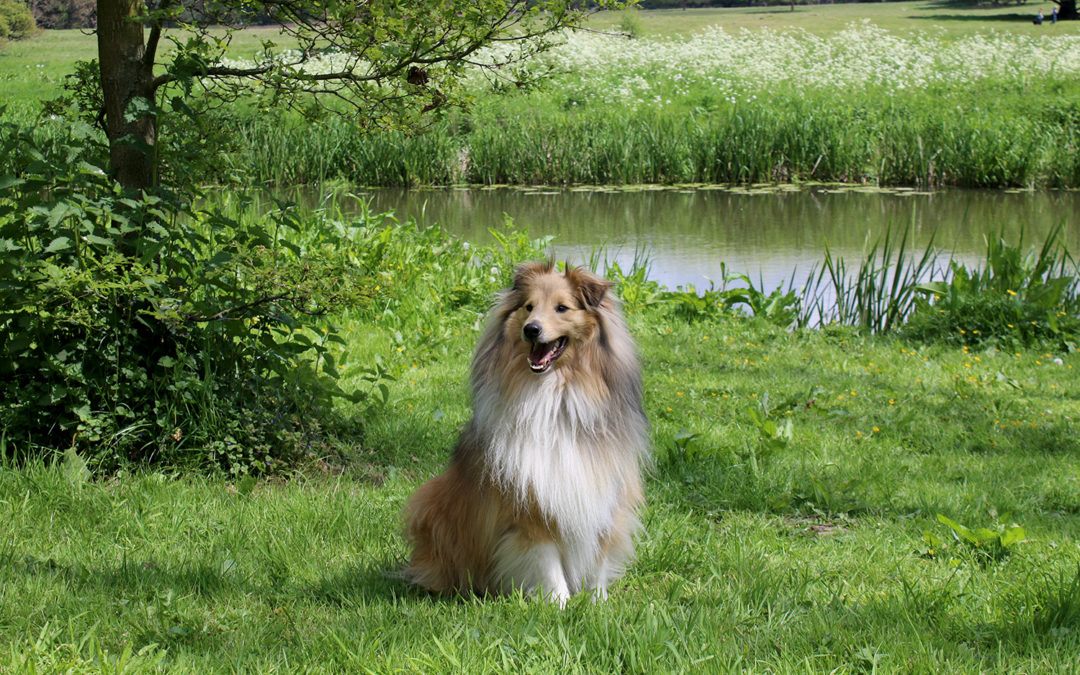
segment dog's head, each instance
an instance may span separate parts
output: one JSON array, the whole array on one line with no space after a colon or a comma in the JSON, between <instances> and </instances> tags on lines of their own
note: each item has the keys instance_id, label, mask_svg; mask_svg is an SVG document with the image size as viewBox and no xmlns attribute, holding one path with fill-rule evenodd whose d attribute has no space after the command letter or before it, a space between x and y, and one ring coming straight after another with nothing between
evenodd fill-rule
<instances>
[{"instance_id":1,"label":"dog's head","mask_svg":"<svg viewBox=\"0 0 1080 675\"><path fill-rule=\"evenodd\" d=\"M530 368L535 373L544 373L551 369L564 354L574 351L596 336L598 326L597 313L602 304L608 301L608 292L612 283L580 268L568 268L565 273L557 273L551 263L527 263L517 269L512 287L507 298L509 309L505 322L508 337L515 334L520 340Z\"/></svg>"}]
</instances>

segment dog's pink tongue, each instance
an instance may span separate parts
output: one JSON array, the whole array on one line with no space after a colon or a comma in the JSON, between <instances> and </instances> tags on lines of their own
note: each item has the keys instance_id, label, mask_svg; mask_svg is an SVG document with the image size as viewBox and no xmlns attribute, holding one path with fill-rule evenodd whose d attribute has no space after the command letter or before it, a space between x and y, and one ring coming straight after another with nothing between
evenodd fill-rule
<instances>
[{"instance_id":1,"label":"dog's pink tongue","mask_svg":"<svg viewBox=\"0 0 1080 675\"><path fill-rule=\"evenodd\" d=\"M554 352L554 343L535 343L531 349L529 357L530 366L535 370L543 369L549 366Z\"/></svg>"}]
</instances>

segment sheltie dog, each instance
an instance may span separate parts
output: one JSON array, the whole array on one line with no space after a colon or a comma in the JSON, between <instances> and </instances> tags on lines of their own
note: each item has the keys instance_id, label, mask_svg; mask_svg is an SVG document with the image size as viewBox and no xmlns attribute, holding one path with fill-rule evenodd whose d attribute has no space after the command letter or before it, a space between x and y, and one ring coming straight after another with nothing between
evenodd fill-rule
<instances>
[{"instance_id":1,"label":"sheltie dog","mask_svg":"<svg viewBox=\"0 0 1080 675\"><path fill-rule=\"evenodd\" d=\"M435 592L504 593L519 590L564 605L570 596L585 590L602 599L633 554L633 537L639 526L637 512L643 500L641 471L648 458L648 423L642 408L641 378L635 350L608 282L580 268L558 273L551 264L527 263L516 269L512 287L499 293L473 360L471 382L475 415L461 433L447 471L420 486L405 506L406 534L414 550L404 576L415 584Z\"/></svg>"}]
</instances>

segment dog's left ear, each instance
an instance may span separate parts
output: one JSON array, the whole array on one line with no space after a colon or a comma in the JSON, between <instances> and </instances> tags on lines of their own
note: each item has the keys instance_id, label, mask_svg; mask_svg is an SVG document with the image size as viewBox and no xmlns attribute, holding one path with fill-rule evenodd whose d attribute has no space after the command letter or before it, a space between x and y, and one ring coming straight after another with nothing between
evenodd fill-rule
<instances>
[{"instance_id":1,"label":"dog's left ear","mask_svg":"<svg viewBox=\"0 0 1080 675\"><path fill-rule=\"evenodd\" d=\"M588 307L598 307L609 289L613 286L612 282L601 278L581 268L567 269L566 277L577 289L582 299Z\"/></svg>"}]
</instances>

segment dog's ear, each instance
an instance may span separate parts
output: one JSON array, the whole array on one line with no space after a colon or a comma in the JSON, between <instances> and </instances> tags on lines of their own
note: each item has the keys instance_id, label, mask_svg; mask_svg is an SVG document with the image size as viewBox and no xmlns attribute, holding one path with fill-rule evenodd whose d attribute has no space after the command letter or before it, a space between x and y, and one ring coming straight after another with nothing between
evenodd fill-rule
<instances>
[{"instance_id":1,"label":"dog's ear","mask_svg":"<svg viewBox=\"0 0 1080 675\"><path fill-rule=\"evenodd\" d=\"M598 307L602 302L607 291L612 287L613 283L581 268L567 269L566 276L568 280L578 291L585 304L589 307Z\"/></svg>"}]
</instances>

